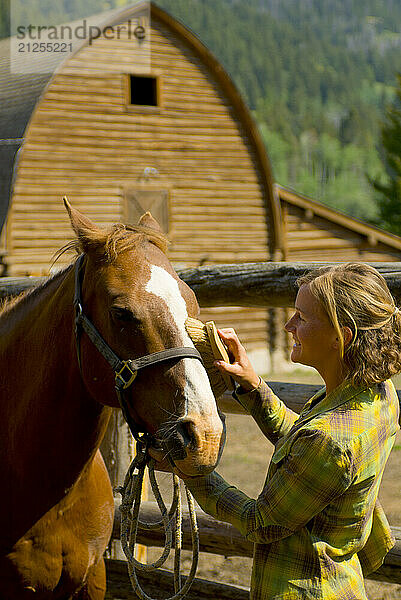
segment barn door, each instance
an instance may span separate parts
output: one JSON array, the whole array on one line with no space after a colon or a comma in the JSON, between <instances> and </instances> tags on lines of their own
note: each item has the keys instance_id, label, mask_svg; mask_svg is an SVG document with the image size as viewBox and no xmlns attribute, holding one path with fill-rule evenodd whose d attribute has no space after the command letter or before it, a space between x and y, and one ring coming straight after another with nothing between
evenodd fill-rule
<instances>
[{"instance_id":1,"label":"barn door","mask_svg":"<svg viewBox=\"0 0 401 600\"><path fill-rule=\"evenodd\" d=\"M164 233L168 234L169 228L169 207L168 203L169 195L168 190L158 189L125 189L125 208L124 221L130 224L136 224L141 216L147 211L151 212L152 216L158 221Z\"/></svg>"}]
</instances>

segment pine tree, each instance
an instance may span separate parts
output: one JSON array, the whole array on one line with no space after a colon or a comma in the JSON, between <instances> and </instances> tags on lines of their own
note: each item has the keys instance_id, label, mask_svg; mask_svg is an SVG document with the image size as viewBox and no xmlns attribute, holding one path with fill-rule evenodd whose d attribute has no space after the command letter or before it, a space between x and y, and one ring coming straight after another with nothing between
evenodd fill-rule
<instances>
[{"instance_id":1,"label":"pine tree","mask_svg":"<svg viewBox=\"0 0 401 600\"><path fill-rule=\"evenodd\" d=\"M371 181L373 186L380 194L377 200L379 211L380 225L383 227L396 234L401 235L401 74L397 75L398 85L395 102L387 109L386 116L386 121L382 128L381 135L381 149L382 159L385 169L387 175L387 179L384 183L379 179Z\"/></svg>"},{"instance_id":2,"label":"pine tree","mask_svg":"<svg viewBox=\"0 0 401 600\"><path fill-rule=\"evenodd\" d=\"M0 39L8 37L10 34L10 0L0 0Z\"/></svg>"}]
</instances>

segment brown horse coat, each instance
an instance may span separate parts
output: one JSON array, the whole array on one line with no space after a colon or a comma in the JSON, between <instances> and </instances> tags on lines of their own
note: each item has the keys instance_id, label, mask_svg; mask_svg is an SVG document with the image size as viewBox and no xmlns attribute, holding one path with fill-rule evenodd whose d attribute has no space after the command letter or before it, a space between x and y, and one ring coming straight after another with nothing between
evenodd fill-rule
<instances>
[{"instance_id":1,"label":"brown horse coat","mask_svg":"<svg viewBox=\"0 0 401 600\"><path fill-rule=\"evenodd\" d=\"M101 600L106 592L103 554L111 534L114 504L108 475L98 449L107 427L111 406L117 406L113 371L84 334L81 341L82 373L78 366L74 328L74 272L69 267L32 292L6 305L0 315L1 401L0 437L0 464L3 486L0 502L0 600L85 598ZM116 227L110 232L104 232L67 205L80 250L86 254L83 297L86 312L113 350L123 358L133 358L169 347L188 345L181 322L185 315L196 316L198 309L194 294L177 277L162 250L163 241L152 218L147 215L137 230ZM176 464L183 472L194 475L211 470L217 462L222 426L204 369L198 361L184 359L174 364L163 364L149 368L148 376L140 374L135 382L130 411L138 425L160 438L170 435L176 426L185 427L190 438L186 458Z\"/></svg>"}]
</instances>

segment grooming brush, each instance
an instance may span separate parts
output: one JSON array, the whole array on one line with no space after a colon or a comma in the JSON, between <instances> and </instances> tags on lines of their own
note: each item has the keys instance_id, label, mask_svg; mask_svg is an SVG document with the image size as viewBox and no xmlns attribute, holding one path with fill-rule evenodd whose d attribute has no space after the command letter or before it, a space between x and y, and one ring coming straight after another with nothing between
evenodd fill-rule
<instances>
[{"instance_id":1,"label":"grooming brush","mask_svg":"<svg viewBox=\"0 0 401 600\"><path fill-rule=\"evenodd\" d=\"M234 389L234 385L231 377L227 374L222 372L213 364L215 360L222 360L230 364L230 361L227 350L218 333L214 321L204 323L194 318L188 317L185 324L186 329L196 348L201 355L207 372L212 390L216 398L222 395L228 389Z\"/></svg>"}]
</instances>

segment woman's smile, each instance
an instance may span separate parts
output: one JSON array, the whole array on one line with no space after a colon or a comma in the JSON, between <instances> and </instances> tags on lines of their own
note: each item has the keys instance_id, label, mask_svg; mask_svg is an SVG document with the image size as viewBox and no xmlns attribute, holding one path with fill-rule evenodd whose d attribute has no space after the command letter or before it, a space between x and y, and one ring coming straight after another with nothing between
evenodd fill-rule
<instances>
[{"instance_id":1,"label":"woman's smile","mask_svg":"<svg viewBox=\"0 0 401 600\"><path fill-rule=\"evenodd\" d=\"M320 303L311 292L308 285L302 285L298 292L295 304L295 311L285 326L286 331L292 335L293 341L291 356L291 361L314 367L327 382L337 378L333 375L342 369L339 366L339 353L338 342L336 338L336 332Z\"/></svg>"}]
</instances>

